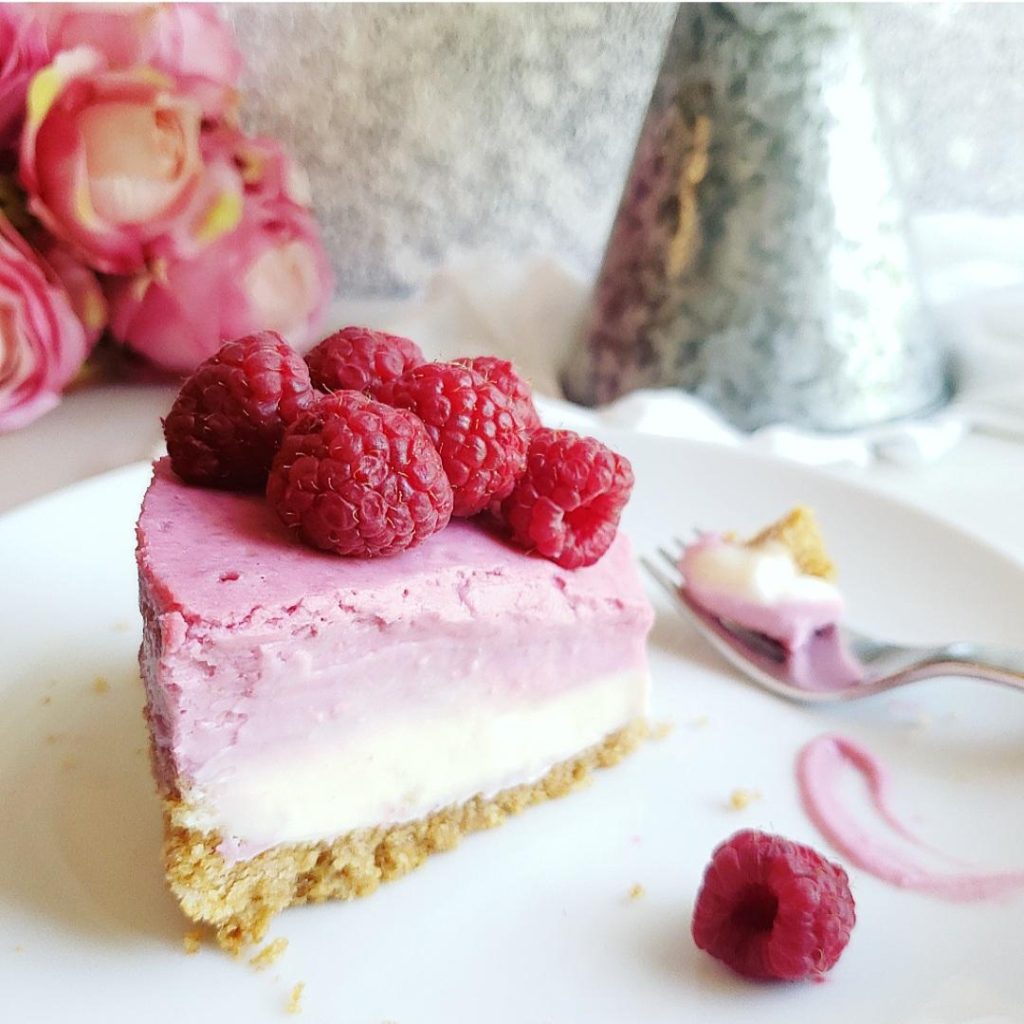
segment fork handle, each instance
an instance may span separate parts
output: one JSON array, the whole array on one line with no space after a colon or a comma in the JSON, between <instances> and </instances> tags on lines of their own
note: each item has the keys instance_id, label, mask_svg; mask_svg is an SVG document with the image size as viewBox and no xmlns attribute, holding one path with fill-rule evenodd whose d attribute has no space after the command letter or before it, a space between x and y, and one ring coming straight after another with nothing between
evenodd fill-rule
<instances>
[{"instance_id":1,"label":"fork handle","mask_svg":"<svg viewBox=\"0 0 1024 1024\"><path fill-rule=\"evenodd\" d=\"M1024 690L1024 650L996 645L956 642L939 649L927 660L929 675L938 675L947 667L956 674L985 680Z\"/></svg>"}]
</instances>

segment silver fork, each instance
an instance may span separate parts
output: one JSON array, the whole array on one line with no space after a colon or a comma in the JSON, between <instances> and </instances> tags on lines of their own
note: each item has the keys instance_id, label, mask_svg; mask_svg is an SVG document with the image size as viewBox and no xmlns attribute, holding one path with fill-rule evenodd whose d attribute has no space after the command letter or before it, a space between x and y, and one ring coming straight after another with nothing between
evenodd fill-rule
<instances>
[{"instance_id":1,"label":"silver fork","mask_svg":"<svg viewBox=\"0 0 1024 1024\"><path fill-rule=\"evenodd\" d=\"M687 597L678 565L685 543L674 537L675 552L660 546L657 551L663 565L645 556L640 559L647 572L674 600L702 635L709 641L735 666L753 681L776 695L801 703L817 703L853 700L878 694L924 679L940 676L960 676L974 678L1024 690L1024 651L992 645L958 642L936 647L909 647L881 641L845 627L839 627L838 642L861 671L859 680L833 689L813 689L795 685L788 677L787 665L782 648L767 638L741 629L702 609Z\"/></svg>"}]
</instances>

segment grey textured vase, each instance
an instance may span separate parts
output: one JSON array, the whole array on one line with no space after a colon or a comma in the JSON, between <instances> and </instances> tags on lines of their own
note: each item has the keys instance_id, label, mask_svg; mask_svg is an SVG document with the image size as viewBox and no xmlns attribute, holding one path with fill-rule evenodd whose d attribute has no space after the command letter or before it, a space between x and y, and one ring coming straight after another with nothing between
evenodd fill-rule
<instances>
[{"instance_id":1,"label":"grey textured vase","mask_svg":"<svg viewBox=\"0 0 1024 1024\"><path fill-rule=\"evenodd\" d=\"M562 377L567 396L586 404L602 404L638 387L677 386L704 397L733 423L748 430L780 420L822 430L850 429L915 413L945 400L950 390L947 353L920 303L899 202L876 110L854 9L840 4L683 4L679 10L596 285L589 324Z\"/></svg>"}]
</instances>

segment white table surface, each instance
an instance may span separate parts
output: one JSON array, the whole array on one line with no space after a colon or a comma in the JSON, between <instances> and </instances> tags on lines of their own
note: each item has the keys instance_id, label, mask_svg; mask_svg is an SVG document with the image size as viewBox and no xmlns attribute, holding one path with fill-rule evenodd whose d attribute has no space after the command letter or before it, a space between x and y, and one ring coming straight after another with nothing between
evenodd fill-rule
<instances>
[{"instance_id":1,"label":"white table surface","mask_svg":"<svg viewBox=\"0 0 1024 1024\"><path fill-rule=\"evenodd\" d=\"M20 431L0 436L0 514L13 507L104 471L149 457L161 440L160 416L168 410L176 392L176 384L101 384L84 387L68 396L56 410ZM983 435L971 435L940 461L915 467L878 464L865 469L848 468L828 470L907 501L986 538L996 546L1024 561L1024 444Z\"/></svg>"}]
</instances>

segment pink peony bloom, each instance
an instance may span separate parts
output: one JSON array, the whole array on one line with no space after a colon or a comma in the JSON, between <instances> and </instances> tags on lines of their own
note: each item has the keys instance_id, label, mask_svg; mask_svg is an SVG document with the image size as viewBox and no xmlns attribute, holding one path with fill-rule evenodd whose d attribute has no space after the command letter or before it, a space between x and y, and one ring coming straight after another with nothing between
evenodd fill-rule
<instances>
[{"instance_id":1,"label":"pink peony bloom","mask_svg":"<svg viewBox=\"0 0 1024 1024\"><path fill-rule=\"evenodd\" d=\"M16 145L24 114L25 98L29 81L33 74L50 61L42 27L25 12L12 5L0 4L0 151Z\"/></svg>"},{"instance_id":2,"label":"pink peony bloom","mask_svg":"<svg viewBox=\"0 0 1024 1024\"><path fill-rule=\"evenodd\" d=\"M170 235L194 198L203 176L203 159L200 151L201 105L185 90L176 90L174 81L148 68L111 72L100 54L86 47L58 54L53 63L36 74L29 87L26 119L21 142L20 177L29 197L29 209L92 268L109 273L130 273L141 269L153 247Z\"/></svg>"},{"instance_id":3,"label":"pink peony bloom","mask_svg":"<svg viewBox=\"0 0 1024 1024\"><path fill-rule=\"evenodd\" d=\"M315 221L306 209L282 197L248 196L237 228L190 257L158 261L149 271L132 278L111 281L108 290L112 334L157 365L173 372L188 373L229 339L262 330L275 330L300 350L314 341L331 293L331 273Z\"/></svg>"},{"instance_id":4,"label":"pink peony bloom","mask_svg":"<svg viewBox=\"0 0 1024 1024\"><path fill-rule=\"evenodd\" d=\"M0 432L23 426L57 404L62 390L79 369L89 350L85 329L76 316L66 293L48 267L39 261L6 219L0 216Z\"/></svg>"},{"instance_id":5,"label":"pink peony bloom","mask_svg":"<svg viewBox=\"0 0 1024 1024\"><path fill-rule=\"evenodd\" d=\"M236 87L242 70L242 57L235 43L231 27L221 19L212 5L187 3L115 4L98 3L82 4L32 4L31 14L44 29L51 53L88 46L102 53L111 69L124 70L146 65L176 79L196 77L232 90Z\"/></svg>"}]
</instances>

